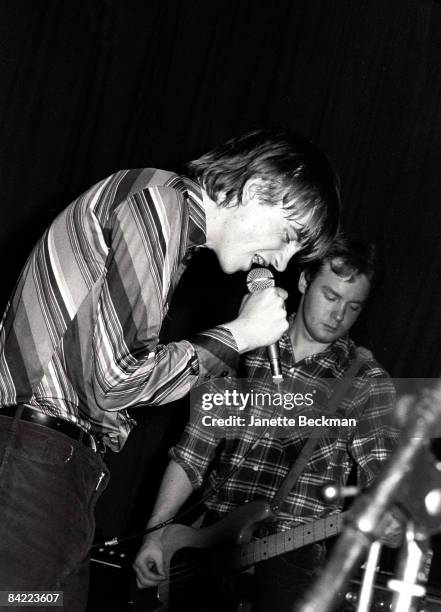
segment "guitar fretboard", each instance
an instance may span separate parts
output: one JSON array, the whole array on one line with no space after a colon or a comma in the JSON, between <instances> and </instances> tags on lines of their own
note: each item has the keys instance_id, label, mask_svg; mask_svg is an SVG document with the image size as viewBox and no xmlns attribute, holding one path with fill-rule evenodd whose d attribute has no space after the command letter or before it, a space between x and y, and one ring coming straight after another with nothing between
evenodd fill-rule
<instances>
[{"instance_id":1,"label":"guitar fretboard","mask_svg":"<svg viewBox=\"0 0 441 612\"><path fill-rule=\"evenodd\" d=\"M236 549L233 564L236 569L249 566L264 560L328 538L338 534L341 530L343 522L343 514L337 514L303 525L301 525L290 530L278 533L241 545Z\"/></svg>"}]
</instances>

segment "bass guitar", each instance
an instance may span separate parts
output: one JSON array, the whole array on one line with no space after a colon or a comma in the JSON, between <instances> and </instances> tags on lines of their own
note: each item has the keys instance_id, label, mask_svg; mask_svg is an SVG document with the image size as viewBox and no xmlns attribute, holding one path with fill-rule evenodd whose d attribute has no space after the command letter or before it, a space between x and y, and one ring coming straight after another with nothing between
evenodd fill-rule
<instances>
[{"instance_id":1,"label":"bass guitar","mask_svg":"<svg viewBox=\"0 0 441 612\"><path fill-rule=\"evenodd\" d=\"M252 538L257 528L272 515L269 505L262 501L254 501L240 507L212 526L198 529L180 524L171 524L164 528L161 537L166 578L159 586L157 592L158 606L155 606L155 612L190 610L207 610L206 601L212 599L230 598L234 575L262 561L337 535L342 529L344 514L333 515L258 539ZM144 598L142 589L138 594L133 610L144 610L140 601ZM147 594L150 602L148 606L151 610L151 593Z\"/></svg>"}]
</instances>

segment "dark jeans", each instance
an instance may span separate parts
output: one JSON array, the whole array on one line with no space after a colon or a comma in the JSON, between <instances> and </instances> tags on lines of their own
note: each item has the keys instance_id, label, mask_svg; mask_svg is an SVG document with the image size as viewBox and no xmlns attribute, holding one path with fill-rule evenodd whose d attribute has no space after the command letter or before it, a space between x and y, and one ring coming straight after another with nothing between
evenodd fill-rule
<instances>
[{"instance_id":1,"label":"dark jeans","mask_svg":"<svg viewBox=\"0 0 441 612\"><path fill-rule=\"evenodd\" d=\"M82 612L86 609L89 574L88 554L94 535L94 509L97 499L107 484L108 472L100 455L78 442L56 431L36 424L0 416L0 590L58 590L64 593L64 608L48 607L38 607L39 610ZM20 607L21 610L35 611L36 607ZM6 611L13 609L0 607Z\"/></svg>"}]
</instances>

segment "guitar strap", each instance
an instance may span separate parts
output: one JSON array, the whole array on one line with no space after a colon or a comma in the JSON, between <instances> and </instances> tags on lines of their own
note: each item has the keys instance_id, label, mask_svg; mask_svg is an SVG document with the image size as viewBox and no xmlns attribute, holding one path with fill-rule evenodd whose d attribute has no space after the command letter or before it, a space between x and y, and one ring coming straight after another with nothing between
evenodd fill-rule
<instances>
[{"instance_id":1,"label":"guitar strap","mask_svg":"<svg viewBox=\"0 0 441 612\"><path fill-rule=\"evenodd\" d=\"M320 440L319 436L310 436L297 457L297 458L282 482L270 505L271 509L275 513L279 512L281 506L306 466L314 451L317 447ZM356 356L342 378L339 379L329 400L328 407L330 413L334 413L342 402L353 380L370 352L366 349L356 347Z\"/></svg>"}]
</instances>

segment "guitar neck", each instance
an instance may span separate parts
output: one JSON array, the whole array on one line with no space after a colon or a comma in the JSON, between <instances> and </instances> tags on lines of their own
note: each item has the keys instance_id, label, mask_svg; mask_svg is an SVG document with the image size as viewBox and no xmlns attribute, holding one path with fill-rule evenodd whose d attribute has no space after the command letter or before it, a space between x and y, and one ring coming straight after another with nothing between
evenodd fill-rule
<instances>
[{"instance_id":1,"label":"guitar neck","mask_svg":"<svg viewBox=\"0 0 441 612\"><path fill-rule=\"evenodd\" d=\"M341 530L343 522L343 514L337 514L305 524L283 532L273 534L269 536L240 545L235 552L233 563L234 568L238 569L247 567L259 562L325 539L337 535Z\"/></svg>"}]
</instances>

